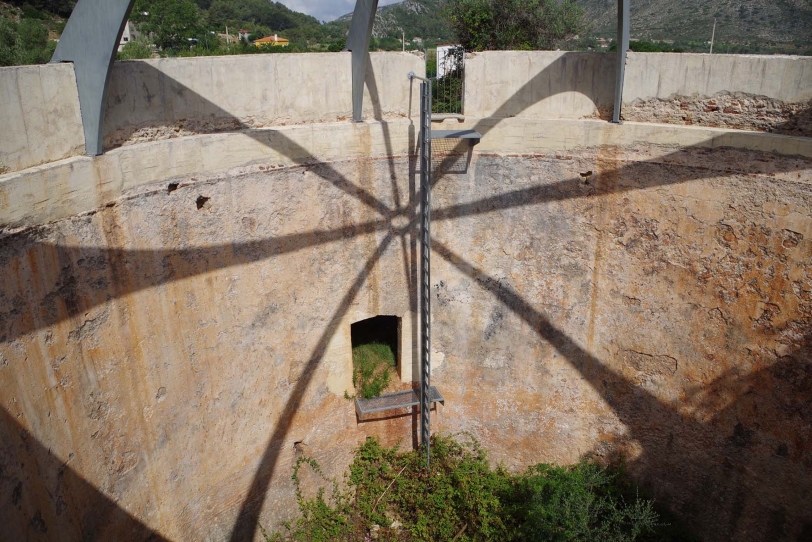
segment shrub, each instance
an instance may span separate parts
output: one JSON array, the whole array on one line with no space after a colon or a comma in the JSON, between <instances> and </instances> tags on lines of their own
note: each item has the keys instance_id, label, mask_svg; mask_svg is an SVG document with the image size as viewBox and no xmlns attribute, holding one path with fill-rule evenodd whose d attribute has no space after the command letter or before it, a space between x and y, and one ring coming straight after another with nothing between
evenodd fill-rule
<instances>
[{"instance_id":1,"label":"shrub","mask_svg":"<svg viewBox=\"0 0 812 542\"><path fill-rule=\"evenodd\" d=\"M117 55L117 60L147 59L152 57L153 50L147 39L140 37L125 44L121 51Z\"/></svg>"},{"instance_id":2,"label":"shrub","mask_svg":"<svg viewBox=\"0 0 812 542\"><path fill-rule=\"evenodd\" d=\"M390 384L390 370L396 366L395 355L389 345L377 342L373 342L357 346L352 349L353 367L353 382L357 394L366 399L377 396Z\"/></svg>"},{"instance_id":3,"label":"shrub","mask_svg":"<svg viewBox=\"0 0 812 542\"><path fill-rule=\"evenodd\" d=\"M466 51L503 50L553 49L558 42L578 33L583 27L583 10L572 0L475 0L448 0L446 14L453 32Z\"/></svg>"},{"instance_id":4,"label":"shrub","mask_svg":"<svg viewBox=\"0 0 812 542\"><path fill-rule=\"evenodd\" d=\"M472 541L555 541L588 540L623 541L668 539L651 501L640 498L635 487L626 478L622 466L604 467L586 460L569 467L539 464L520 474L512 474L502 467L491 468L484 450L473 437L458 440L436 435L432 439L432 461L428 470L422 451L407 451L381 446L377 439L369 437L357 451L345 479L348 488L342 492L333 480L329 498L322 487L313 499L302 499L299 475L301 467L309 467L321 474L317 463L310 459L299 459L293 474L301 516L296 522L285 525L285 533L266 534L266 540L364 540L374 530L379 540Z\"/></svg>"}]
</instances>

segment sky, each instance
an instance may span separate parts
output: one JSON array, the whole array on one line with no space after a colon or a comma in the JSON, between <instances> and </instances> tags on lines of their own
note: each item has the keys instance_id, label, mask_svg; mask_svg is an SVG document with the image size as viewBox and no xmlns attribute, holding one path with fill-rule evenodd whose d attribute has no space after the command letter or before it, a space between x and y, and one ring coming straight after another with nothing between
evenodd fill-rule
<instances>
[{"instance_id":1,"label":"sky","mask_svg":"<svg viewBox=\"0 0 812 542\"><path fill-rule=\"evenodd\" d=\"M291 9L311 15L322 21L331 21L338 17L352 12L355 5L355 0L277 0ZM379 6L395 3L401 0L379 0Z\"/></svg>"}]
</instances>

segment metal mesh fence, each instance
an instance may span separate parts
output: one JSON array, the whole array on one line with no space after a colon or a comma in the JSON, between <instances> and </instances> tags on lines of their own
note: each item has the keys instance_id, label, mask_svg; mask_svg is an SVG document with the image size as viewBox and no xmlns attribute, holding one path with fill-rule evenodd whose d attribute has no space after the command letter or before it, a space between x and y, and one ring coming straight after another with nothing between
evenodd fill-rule
<instances>
[{"instance_id":1,"label":"metal mesh fence","mask_svg":"<svg viewBox=\"0 0 812 542\"><path fill-rule=\"evenodd\" d=\"M432 82L432 89L433 99L432 112L439 114L463 114L464 78L464 49L458 45L442 45L434 49L428 49L426 56L426 70L427 76Z\"/></svg>"}]
</instances>

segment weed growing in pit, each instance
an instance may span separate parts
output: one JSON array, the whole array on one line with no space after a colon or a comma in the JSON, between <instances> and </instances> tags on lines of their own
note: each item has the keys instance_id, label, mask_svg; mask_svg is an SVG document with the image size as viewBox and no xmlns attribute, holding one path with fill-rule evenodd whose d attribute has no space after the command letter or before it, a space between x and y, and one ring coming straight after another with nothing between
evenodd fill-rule
<instances>
[{"instance_id":1,"label":"weed growing in pit","mask_svg":"<svg viewBox=\"0 0 812 542\"><path fill-rule=\"evenodd\" d=\"M402 541L632 541L677 540L667 533L650 501L639 497L635 488L625 476L622 466L605 467L586 461L567 467L539 464L520 474L512 474L502 467L491 468L485 452L474 438L457 439L436 435L432 440L432 466L427 471L422 453L384 447L371 437L356 451L353 463L345 476L346 490L333 481L329 498L322 487L310 500L302 497L299 474L301 468L311 468L320 474L319 466L311 459L300 459L294 470L301 517L295 522L284 525L285 532L266 536L266 540L361 540Z\"/></svg>"},{"instance_id":2,"label":"weed growing in pit","mask_svg":"<svg viewBox=\"0 0 812 542\"><path fill-rule=\"evenodd\" d=\"M390 372L396 365L395 355L389 345L377 342L373 342L357 346L352 349L353 367L353 383L359 396L368 399L380 395L390 382Z\"/></svg>"}]
</instances>

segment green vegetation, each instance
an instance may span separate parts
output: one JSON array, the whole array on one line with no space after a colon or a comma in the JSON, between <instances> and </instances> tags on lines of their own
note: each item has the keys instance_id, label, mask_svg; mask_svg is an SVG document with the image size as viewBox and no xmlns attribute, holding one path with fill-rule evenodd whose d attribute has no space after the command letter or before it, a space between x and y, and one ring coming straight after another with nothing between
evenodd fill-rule
<instances>
[{"instance_id":1,"label":"green vegetation","mask_svg":"<svg viewBox=\"0 0 812 542\"><path fill-rule=\"evenodd\" d=\"M405 49L428 50L440 42L456 38L468 50L531 49L608 50L606 39L615 38L616 5L600 0L408 0L378 8L370 50L401 50L406 39ZM137 0L131 18L161 56L199 56L268 53L343 51L351 18L350 14L328 24L269 0ZM651 0L632 5L632 37L642 40L631 44L634 51L707 52L714 19L718 20L714 53L812 54L812 5L806 0L771 3L766 0L754 0L747 5L711 0L698 7L694 1ZM47 63L76 0L0 0L0 65ZM249 40L276 34L291 40L288 47L253 48ZM132 46L118 56L122 59L142 58L146 49ZM226 28L232 38L241 30L248 30L249 42L225 43Z\"/></svg>"},{"instance_id":2,"label":"green vegetation","mask_svg":"<svg viewBox=\"0 0 812 542\"><path fill-rule=\"evenodd\" d=\"M162 50L177 50L188 47L190 39L196 38L201 34L200 15L197 6L193 0L136 0L130 19L136 23L143 34L150 35L152 42Z\"/></svg>"},{"instance_id":3,"label":"green vegetation","mask_svg":"<svg viewBox=\"0 0 812 542\"><path fill-rule=\"evenodd\" d=\"M427 77L431 78L432 84L433 112L443 114L462 112L463 83L463 58L465 50L460 46L451 48L446 52L445 63L447 69L442 77L437 78L437 55L429 55L426 64Z\"/></svg>"},{"instance_id":4,"label":"green vegetation","mask_svg":"<svg viewBox=\"0 0 812 542\"><path fill-rule=\"evenodd\" d=\"M357 395L367 399L380 395L389 384L391 376L390 371L396 367L395 355L391 347L387 344L375 342L354 346L352 350L353 368L353 381Z\"/></svg>"},{"instance_id":5,"label":"green vegetation","mask_svg":"<svg viewBox=\"0 0 812 542\"><path fill-rule=\"evenodd\" d=\"M48 40L48 27L39 20L32 18L22 18L18 24L9 18L0 17L0 66L6 66L45 63L49 61L56 46L56 42Z\"/></svg>"},{"instance_id":6,"label":"green vegetation","mask_svg":"<svg viewBox=\"0 0 812 542\"><path fill-rule=\"evenodd\" d=\"M631 2L631 37L652 41L669 41L687 51L708 52L714 21L717 20L714 53L728 52L717 48L723 44L733 49L729 52L738 52L736 48L744 48L748 52L791 52L801 54L812 46L812 3L806 0L789 0L778 2L766 0L748 0L744 2L730 2L726 0L685 0L677 2L670 0L648 0L644 2ZM608 38L616 38L616 3L603 0L575 0L585 11L596 35ZM686 45L694 42L696 47Z\"/></svg>"},{"instance_id":7,"label":"green vegetation","mask_svg":"<svg viewBox=\"0 0 812 542\"><path fill-rule=\"evenodd\" d=\"M583 10L571 0L558 1L554 0L448 0L446 14L452 29L459 42L467 51L552 49L560 42L578 33L583 27Z\"/></svg>"},{"instance_id":8,"label":"green vegetation","mask_svg":"<svg viewBox=\"0 0 812 542\"><path fill-rule=\"evenodd\" d=\"M434 44L452 39L453 35L444 14L446 0L408 0L384 6L379 6L374 25L373 32L377 40L375 48L400 50L402 35L407 42L406 48L431 48ZM351 13L330 24L337 25L348 30L351 19ZM414 37L419 37L423 40L423 44L410 44Z\"/></svg>"},{"instance_id":9,"label":"green vegetation","mask_svg":"<svg viewBox=\"0 0 812 542\"><path fill-rule=\"evenodd\" d=\"M121 60L146 59L151 58L153 50L149 40L142 37L140 37L125 44L121 51L117 54L117 59Z\"/></svg>"},{"instance_id":10,"label":"green vegetation","mask_svg":"<svg viewBox=\"0 0 812 542\"><path fill-rule=\"evenodd\" d=\"M377 533L377 540L464 541L664 541L690 538L661 522L652 502L638 496L638 491L625 475L622 465L604 467L587 460L568 467L540 464L514 475L502 467L491 468L485 452L473 437L459 440L437 435L432 440L432 467L427 470L422 452L383 447L375 438L369 438L357 451L345 479L344 491L335 481L328 481L329 493L323 487L311 498L304 497L301 487L301 469L310 468L321 475L318 465L311 459L299 458L293 474L301 516L298 520L284 525L283 531L265 535L268 541L297 540L307 541L366 540L371 532Z\"/></svg>"}]
</instances>

